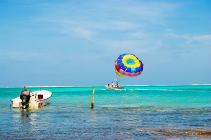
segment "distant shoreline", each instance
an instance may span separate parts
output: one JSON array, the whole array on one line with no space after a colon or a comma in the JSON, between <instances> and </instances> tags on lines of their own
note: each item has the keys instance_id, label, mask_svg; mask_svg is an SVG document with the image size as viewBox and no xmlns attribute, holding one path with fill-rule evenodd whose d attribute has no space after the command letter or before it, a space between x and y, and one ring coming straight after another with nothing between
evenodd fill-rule
<instances>
[{"instance_id":1,"label":"distant shoreline","mask_svg":"<svg viewBox=\"0 0 211 140\"><path fill-rule=\"evenodd\" d=\"M143 86L141 87L148 86L157 86L157 87L161 86L165 86L169 87L174 86L211 86L211 84L192 84L188 85L120 85L126 87L130 87ZM28 87L34 88L39 87L55 87L57 88L62 87L60 88L67 87L105 87L103 86L25 86ZM13 86L11 87L0 87L1 88L21 88L24 86Z\"/></svg>"}]
</instances>

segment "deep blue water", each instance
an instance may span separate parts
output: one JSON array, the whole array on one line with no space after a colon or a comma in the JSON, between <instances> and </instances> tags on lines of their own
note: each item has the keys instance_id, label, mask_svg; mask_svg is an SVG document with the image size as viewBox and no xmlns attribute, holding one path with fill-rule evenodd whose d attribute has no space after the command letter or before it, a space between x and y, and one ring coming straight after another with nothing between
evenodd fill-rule
<instances>
[{"instance_id":1,"label":"deep blue water","mask_svg":"<svg viewBox=\"0 0 211 140\"><path fill-rule=\"evenodd\" d=\"M28 87L31 91L40 90L48 90L53 93L48 105L40 109L24 110L17 108L11 108L10 104L10 100L20 95L22 88L0 88L0 139L211 139L211 85L187 85L185 86L126 86L124 90L105 90L105 87L95 87L94 109L91 109L92 93L92 87Z\"/></svg>"}]
</instances>

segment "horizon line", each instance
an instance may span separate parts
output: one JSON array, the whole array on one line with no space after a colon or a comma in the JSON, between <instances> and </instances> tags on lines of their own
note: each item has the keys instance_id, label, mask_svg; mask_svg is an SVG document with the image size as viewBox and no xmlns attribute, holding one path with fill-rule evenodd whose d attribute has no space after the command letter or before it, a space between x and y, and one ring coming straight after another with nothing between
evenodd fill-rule
<instances>
[{"instance_id":1,"label":"horizon line","mask_svg":"<svg viewBox=\"0 0 211 140\"><path fill-rule=\"evenodd\" d=\"M211 84L187 84L181 85L183 84L179 85L121 85L124 86L185 86L194 85L192 86L197 85L195 86L200 85L211 85ZM33 87L31 88L36 87L105 87L103 86L26 86L27 87ZM6 87L0 87L1 88L20 88L25 86L12 86L10 86L12 87L8 86Z\"/></svg>"}]
</instances>

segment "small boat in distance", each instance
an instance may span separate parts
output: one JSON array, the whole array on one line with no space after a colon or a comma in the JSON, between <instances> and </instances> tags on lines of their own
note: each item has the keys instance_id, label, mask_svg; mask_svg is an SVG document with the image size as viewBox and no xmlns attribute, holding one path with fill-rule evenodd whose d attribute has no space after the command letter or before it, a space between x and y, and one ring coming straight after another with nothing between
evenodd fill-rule
<instances>
[{"instance_id":1,"label":"small boat in distance","mask_svg":"<svg viewBox=\"0 0 211 140\"><path fill-rule=\"evenodd\" d=\"M25 109L29 108L32 109L39 108L44 106L48 103L50 98L52 94L50 91L45 90L41 90L32 92L24 87L24 89L22 91L20 96L11 100L10 100L12 104L12 107L22 107L20 108Z\"/></svg>"},{"instance_id":2,"label":"small boat in distance","mask_svg":"<svg viewBox=\"0 0 211 140\"><path fill-rule=\"evenodd\" d=\"M106 85L106 88L109 90L120 90L124 89L124 87L120 87L117 81L113 81L115 82L112 82L111 86L110 84Z\"/></svg>"},{"instance_id":3,"label":"small boat in distance","mask_svg":"<svg viewBox=\"0 0 211 140\"><path fill-rule=\"evenodd\" d=\"M110 87L106 86L107 89L110 90L121 90L125 88L123 87Z\"/></svg>"}]
</instances>

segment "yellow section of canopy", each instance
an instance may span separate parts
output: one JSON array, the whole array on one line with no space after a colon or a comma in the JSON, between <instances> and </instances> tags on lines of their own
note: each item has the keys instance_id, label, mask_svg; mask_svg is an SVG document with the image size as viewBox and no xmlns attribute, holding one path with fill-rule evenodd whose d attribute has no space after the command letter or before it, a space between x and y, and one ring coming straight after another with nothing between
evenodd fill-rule
<instances>
[{"instance_id":1,"label":"yellow section of canopy","mask_svg":"<svg viewBox=\"0 0 211 140\"><path fill-rule=\"evenodd\" d=\"M124 65L124 66L129 67L133 68L131 67L136 68L140 67L140 63L138 59L134 56L134 55L128 54L123 57L122 62ZM134 60L135 64L131 65L126 63L128 62L127 61L129 58Z\"/></svg>"}]
</instances>

